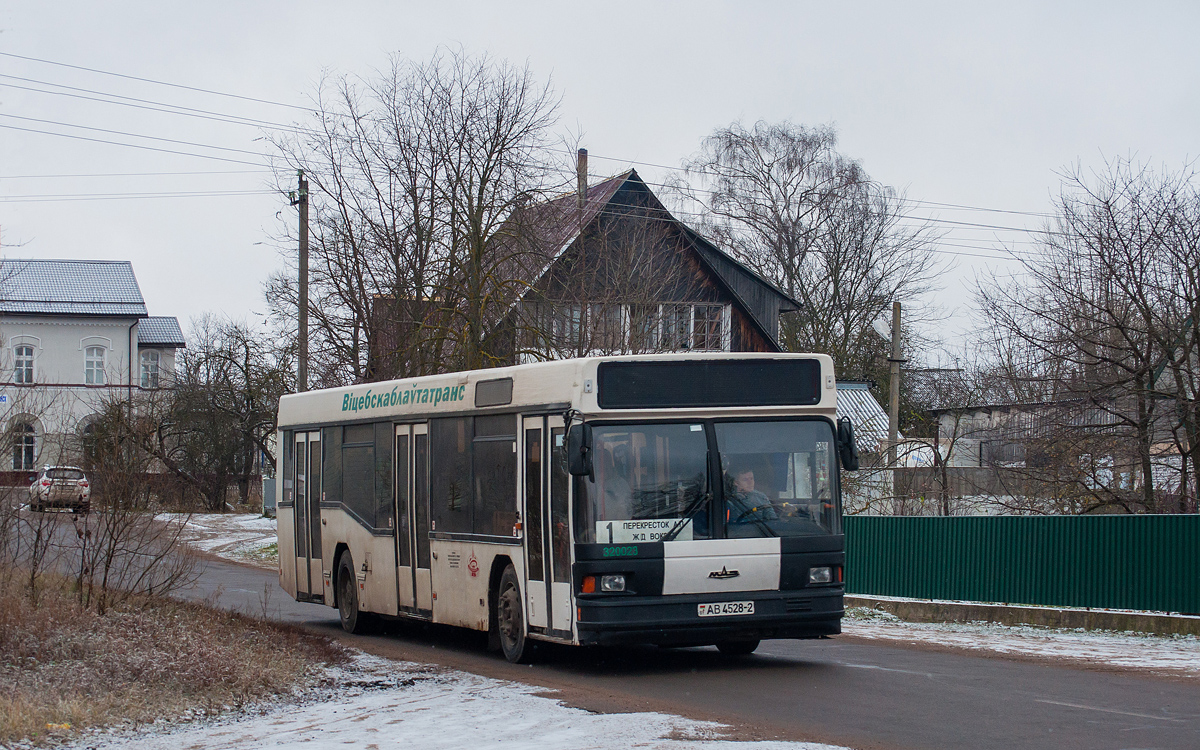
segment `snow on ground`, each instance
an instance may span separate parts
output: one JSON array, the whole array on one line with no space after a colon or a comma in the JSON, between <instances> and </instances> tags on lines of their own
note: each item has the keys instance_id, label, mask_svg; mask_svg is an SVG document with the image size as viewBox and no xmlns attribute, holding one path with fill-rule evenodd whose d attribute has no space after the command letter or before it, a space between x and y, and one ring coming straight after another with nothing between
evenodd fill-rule
<instances>
[{"instance_id":1,"label":"snow on ground","mask_svg":"<svg viewBox=\"0 0 1200 750\"><path fill-rule=\"evenodd\" d=\"M331 670L329 687L269 705L175 724L163 723L144 729L91 734L75 746L105 750L234 750L264 747L324 750L349 746L384 749L390 747L453 748L489 746L543 750L633 747L667 750L838 750L826 745L783 742L734 742L722 739L724 726L660 713L593 714L536 694L539 688L474 675L359 655L351 668ZM1200 676L1200 637L1166 636L977 623L961 624L908 623L880 610L851 608L842 625L847 636L892 642L927 644L963 650L1151 672L1193 678ZM195 514L187 518L186 541L197 548L226 559L275 568L277 555L275 521L250 514ZM180 520L185 517L171 514L164 519Z\"/></svg>"},{"instance_id":2,"label":"snow on ground","mask_svg":"<svg viewBox=\"0 0 1200 750\"><path fill-rule=\"evenodd\" d=\"M843 633L850 636L879 640L927 644L1007 655L1053 659L1148 671L1175 676L1200 677L1200 637L1180 635L1154 635L1132 632L1092 631L1024 626L1011 626L989 623L908 623L886 612L865 608L851 608L843 622Z\"/></svg>"},{"instance_id":3,"label":"snow on ground","mask_svg":"<svg viewBox=\"0 0 1200 750\"><path fill-rule=\"evenodd\" d=\"M258 748L303 748L307 750L332 750L346 747L377 748L415 747L424 750L500 747L512 750L606 750L610 748L647 748L653 750L847 750L828 745L796 742L736 742L722 739L724 725L657 713L598 714L564 706L552 698L535 695L538 688L459 672L441 671L416 664L388 661L360 654L349 669L330 670L332 684L318 697L252 709L237 715L170 725L165 722L136 730L91 733L71 747L101 750L236 750Z\"/></svg>"},{"instance_id":4,"label":"snow on ground","mask_svg":"<svg viewBox=\"0 0 1200 750\"><path fill-rule=\"evenodd\" d=\"M255 514L189 514L167 513L156 516L165 521L179 522L186 521L183 540L191 546L214 555L237 562L250 564L274 570L278 564L276 520Z\"/></svg>"}]
</instances>

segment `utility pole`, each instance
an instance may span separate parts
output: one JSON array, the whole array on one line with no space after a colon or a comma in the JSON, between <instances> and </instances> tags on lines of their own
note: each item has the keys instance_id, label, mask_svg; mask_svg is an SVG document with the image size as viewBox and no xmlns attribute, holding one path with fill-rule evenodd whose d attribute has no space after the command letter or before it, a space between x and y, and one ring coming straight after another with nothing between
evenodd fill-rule
<instances>
[{"instance_id":1,"label":"utility pole","mask_svg":"<svg viewBox=\"0 0 1200 750\"><path fill-rule=\"evenodd\" d=\"M299 264L298 287L298 357L297 392L308 391L308 309L309 253L308 210L309 206L308 195L308 182L302 170L298 170L298 191L292 196L291 205L299 207Z\"/></svg>"},{"instance_id":2,"label":"utility pole","mask_svg":"<svg viewBox=\"0 0 1200 750\"><path fill-rule=\"evenodd\" d=\"M892 491L894 510L903 511L903 505L899 503L896 492L898 427L900 390L900 366L906 360L902 357L900 332L901 328L901 303L894 300L891 333L891 354L888 359L890 367L889 420L888 461L892 471Z\"/></svg>"}]
</instances>

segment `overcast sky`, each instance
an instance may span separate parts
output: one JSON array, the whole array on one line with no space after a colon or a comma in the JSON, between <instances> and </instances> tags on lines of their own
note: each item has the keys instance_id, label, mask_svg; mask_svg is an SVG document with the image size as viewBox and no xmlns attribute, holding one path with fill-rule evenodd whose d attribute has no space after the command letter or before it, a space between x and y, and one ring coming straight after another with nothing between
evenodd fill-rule
<instances>
[{"instance_id":1,"label":"overcast sky","mask_svg":"<svg viewBox=\"0 0 1200 750\"><path fill-rule=\"evenodd\" d=\"M272 243L283 221L295 223L294 210L270 190L261 128L113 104L114 95L129 105L189 107L204 114L296 123L324 70L368 76L394 53L424 60L441 44L526 63L562 95L560 131L582 134L594 174L614 174L632 165L651 182L694 152L703 136L737 119L836 125L843 153L860 160L871 177L903 190L947 232L938 249L947 266L937 298L952 316L942 327L953 346L967 325L968 285L979 271L1019 269L998 241L1019 252L1033 250L1029 234L989 227L1037 228L1058 187L1057 170L1076 163L1090 169L1119 154L1176 169L1197 155L1200 4L1141 4L951 3L653 2L569 3L231 2L0 2L0 78L0 251L5 257L131 259L151 314L178 316L183 324L208 310L252 321L265 310L261 282L284 262ZM245 97L234 98L103 74L113 73ZM992 209L971 212L934 203Z\"/></svg>"}]
</instances>

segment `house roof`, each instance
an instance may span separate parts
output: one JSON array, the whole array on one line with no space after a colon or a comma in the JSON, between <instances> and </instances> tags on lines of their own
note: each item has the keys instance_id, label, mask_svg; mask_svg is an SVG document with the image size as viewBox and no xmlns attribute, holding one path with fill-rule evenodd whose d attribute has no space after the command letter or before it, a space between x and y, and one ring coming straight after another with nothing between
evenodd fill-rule
<instances>
[{"instance_id":1,"label":"house roof","mask_svg":"<svg viewBox=\"0 0 1200 750\"><path fill-rule=\"evenodd\" d=\"M604 212L620 190L628 184L638 186L647 192L666 219L676 224L695 250L700 260L740 304L766 339L778 346L777 331L769 329L763 318L800 309L800 303L670 214L633 169L588 186L581 214L577 193L572 191L552 200L523 208L513 216L510 233L522 237L522 244L533 245L533 252L521 253L521 268L509 272L508 277L535 281L543 277L557 260L572 246L583 230ZM514 305L532 287L526 286L513 302Z\"/></svg>"},{"instance_id":2,"label":"house roof","mask_svg":"<svg viewBox=\"0 0 1200 750\"><path fill-rule=\"evenodd\" d=\"M573 191L547 201L522 207L513 212L498 234L498 247L508 249L515 245L522 249L508 261L516 266L503 269L504 277L532 282L541 278L579 236L582 230L598 217L627 179L636 173L631 169L621 174L604 180L587 188L582 214L580 214L577 193ZM515 305L530 289L526 285L511 303Z\"/></svg>"},{"instance_id":3,"label":"house roof","mask_svg":"<svg viewBox=\"0 0 1200 750\"><path fill-rule=\"evenodd\" d=\"M9 259L0 262L0 313L47 315L68 315L145 317L148 313L130 262L120 261Z\"/></svg>"},{"instance_id":4,"label":"house roof","mask_svg":"<svg viewBox=\"0 0 1200 750\"><path fill-rule=\"evenodd\" d=\"M863 381L840 381L836 383L837 403L837 415L848 417L855 428L855 437L859 445L871 452L877 452L880 446L887 445L888 435L888 415L870 392L870 383Z\"/></svg>"},{"instance_id":5,"label":"house roof","mask_svg":"<svg viewBox=\"0 0 1200 750\"><path fill-rule=\"evenodd\" d=\"M186 341L176 317L153 316L141 319L138 323L138 346L182 347L186 347Z\"/></svg>"}]
</instances>

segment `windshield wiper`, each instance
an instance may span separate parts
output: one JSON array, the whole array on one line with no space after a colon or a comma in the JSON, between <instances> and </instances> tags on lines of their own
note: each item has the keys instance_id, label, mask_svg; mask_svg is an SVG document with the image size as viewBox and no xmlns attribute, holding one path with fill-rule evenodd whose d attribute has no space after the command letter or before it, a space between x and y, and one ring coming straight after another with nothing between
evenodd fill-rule
<instances>
[{"instance_id":1,"label":"windshield wiper","mask_svg":"<svg viewBox=\"0 0 1200 750\"><path fill-rule=\"evenodd\" d=\"M698 496L688 507L684 509L683 516L667 534L663 535L660 539L661 542L665 542L672 541L677 534L692 520L691 516L700 506L704 502L711 499L711 493L705 493Z\"/></svg>"}]
</instances>

